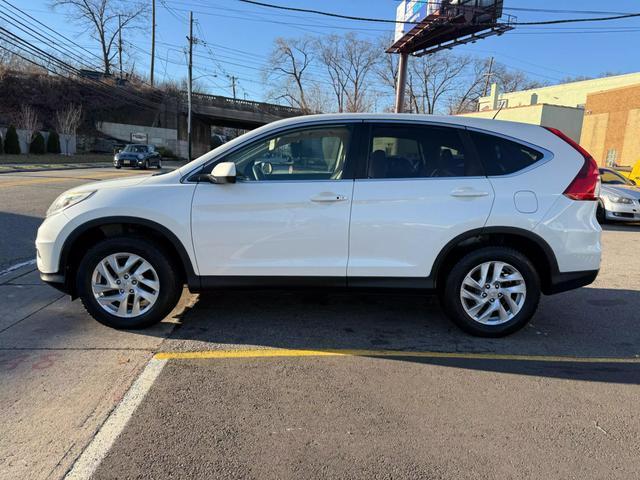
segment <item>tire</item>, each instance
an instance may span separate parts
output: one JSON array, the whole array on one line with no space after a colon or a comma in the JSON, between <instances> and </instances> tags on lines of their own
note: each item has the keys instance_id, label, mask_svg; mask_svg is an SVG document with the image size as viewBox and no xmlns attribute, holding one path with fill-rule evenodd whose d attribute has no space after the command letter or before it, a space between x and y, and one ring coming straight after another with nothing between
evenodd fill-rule
<instances>
[{"instance_id":1,"label":"tire","mask_svg":"<svg viewBox=\"0 0 640 480\"><path fill-rule=\"evenodd\" d=\"M483 337L502 337L518 331L526 325L535 313L539 302L541 290L539 276L531 261L520 252L509 247L484 247L466 255L455 264L447 276L441 295L441 302L447 316L460 328L471 335ZM501 282L493 280L494 271L499 268L505 276L500 276ZM482 281L482 264L491 264L485 274L485 281ZM492 309L488 318L479 318ZM480 305L485 305L475 312L474 309ZM472 317L468 311L474 313L476 318ZM526 289L522 295L522 285ZM474 298L468 297L470 292ZM466 279L467 284L462 286ZM477 283L481 288L477 289Z\"/></svg>"},{"instance_id":2,"label":"tire","mask_svg":"<svg viewBox=\"0 0 640 480\"><path fill-rule=\"evenodd\" d=\"M606 215L606 211L603 204L599 201L598 204L596 212L596 217L597 221L601 224L605 224L607 222Z\"/></svg>"},{"instance_id":3,"label":"tire","mask_svg":"<svg viewBox=\"0 0 640 480\"><path fill-rule=\"evenodd\" d=\"M121 166L117 166L114 168L118 169L121 169Z\"/></svg>"},{"instance_id":4,"label":"tire","mask_svg":"<svg viewBox=\"0 0 640 480\"><path fill-rule=\"evenodd\" d=\"M145 160L142 167L141 168L145 170L149 169L149 161L147 160Z\"/></svg>"},{"instance_id":5,"label":"tire","mask_svg":"<svg viewBox=\"0 0 640 480\"><path fill-rule=\"evenodd\" d=\"M179 272L171 262L167 253L143 237L123 236L103 240L89 249L81 261L77 272L76 281L77 292L87 312L97 321L107 326L118 329L136 329L148 327L161 321L170 313L177 303L182 292L182 285ZM115 254L123 254L115 258L118 268L124 267L127 259L138 257L149 264L152 269L147 269L145 264L134 262L127 270L122 270L118 276L113 268L107 272L113 281L110 283L106 276L101 275L98 264L108 257ZM126 304L122 308L122 302L118 302L118 298L125 298ZM97 296L103 299L104 306L98 301ZM150 288L148 284L157 285L157 289ZM136 304L140 313L135 315ZM103 283L95 287L94 283ZM115 299L109 304L109 298ZM153 297L153 302L146 300Z\"/></svg>"},{"instance_id":6,"label":"tire","mask_svg":"<svg viewBox=\"0 0 640 480\"><path fill-rule=\"evenodd\" d=\"M157 169L162 169L162 160L160 159L158 159L157 165Z\"/></svg>"}]
</instances>

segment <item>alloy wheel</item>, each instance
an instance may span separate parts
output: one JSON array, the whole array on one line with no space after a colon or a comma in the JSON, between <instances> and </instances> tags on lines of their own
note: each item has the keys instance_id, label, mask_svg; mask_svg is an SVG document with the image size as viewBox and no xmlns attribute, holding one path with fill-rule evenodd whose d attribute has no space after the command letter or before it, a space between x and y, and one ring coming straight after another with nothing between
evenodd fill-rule
<instances>
[{"instance_id":1,"label":"alloy wheel","mask_svg":"<svg viewBox=\"0 0 640 480\"><path fill-rule=\"evenodd\" d=\"M91 284L92 292L97 302L104 310L113 315L124 318L130 318L137 317L149 311L158 299L160 288L160 282L157 272L151 264L140 256L132 253L121 252L108 255L99 262L92 273Z\"/></svg>"},{"instance_id":2,"label":"alloy wheel","mask_svg":"<svg viewBox=\"0 0 640 480\"><path fill-rule=\"evenodd\" d=\"M522 275L516 268L507 263L499 261L490 261L481 264L473 268L464 278L460 291L460 300L467 315L476 322L486 325L499 325L510 321L521 311L526 299L526 284Z\"/></svg>"}]
</instances>

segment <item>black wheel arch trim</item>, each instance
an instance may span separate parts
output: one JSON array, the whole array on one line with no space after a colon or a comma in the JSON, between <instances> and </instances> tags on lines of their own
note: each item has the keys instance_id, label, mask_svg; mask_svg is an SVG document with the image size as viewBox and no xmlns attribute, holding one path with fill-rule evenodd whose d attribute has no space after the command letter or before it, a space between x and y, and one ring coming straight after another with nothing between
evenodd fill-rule
<instances>
[{"instance_id":1,"label":"black wheel arch trim","mask_svg":"<svg viewBox=\"0 0 640 480\"><path fill-rule=\"evenodd\" d=\"M501 234L519 236L531 241L538 245L544 253L549 265L550 278L547 279L551 285L560 272L556 257L550 245L540 236L528 230L515 227L497 226L492 226L470 230L453 238L442 248L433 265L430 277L434 279L438 288L437 281L446 258L457 247L464 242L484 235ZM551 288L547 288L543 293L554 290Z\"/></svg>"},{"instance_id":2,"label":"black wheel arch trim","mask_svg":"<svg viewBox=\"0 0 640 480\"><path fill-rule=\"evenodd\" d=\"M110 216L91 220L80 225L73 230L66 238L62 248L59 264L59 272L65 279L65 288L72 294L72 289L66 274L68 266L67 258L68 259L71 247L80 236L91 229L102 226L117 224L122 224L139 225L156 231L167 239L177 251L186 275L186 280L190 289L196 290L200 289L200 277L196 274L189 256L186 249L183 244L173 232L166 227L154 221L140 217L124 216Z\"/></svg>"}]
</instances>

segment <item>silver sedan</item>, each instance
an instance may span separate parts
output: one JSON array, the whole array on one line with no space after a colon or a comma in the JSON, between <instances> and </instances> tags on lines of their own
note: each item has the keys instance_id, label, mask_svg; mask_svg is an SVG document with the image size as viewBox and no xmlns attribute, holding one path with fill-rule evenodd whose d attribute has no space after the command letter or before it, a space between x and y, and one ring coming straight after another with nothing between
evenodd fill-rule
<instances>
[{"instance_id":1,"label":"silver sedan","mask_svg":"<svg viewBox=\"0 0 640 480\"><path fill-rule=\"evenodd\" d=\"M615 170L607 168L600 168L601 188L597 216L599 222L614 221L640 222L640 188L631 180L625 177Z\"/></svg>"}]
</instances>

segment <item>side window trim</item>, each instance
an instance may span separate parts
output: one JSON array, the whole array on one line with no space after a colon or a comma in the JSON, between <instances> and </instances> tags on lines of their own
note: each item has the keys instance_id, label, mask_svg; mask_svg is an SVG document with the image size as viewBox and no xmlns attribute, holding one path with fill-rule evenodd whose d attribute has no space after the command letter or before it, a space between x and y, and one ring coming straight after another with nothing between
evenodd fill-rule
<instances>
[{"instance_id":1,"label":"side window trim","mask_svg":"<svg viewBox=\"0 0 640 480\"><path fill-rule=\"evenodd\" d=\"M419 122L385 121L387 120L365 120L362 126L363 133L358 165L356 172L355 180L378 181L387 180L402 181L409 180L413 181L420 180L435 180L464 178L468 179L475 178L486 178L484 166L476 152L475 147L471 150L469 148L473 143L469 137L465 127L460 125L441 123ZM482 173L481 175L473 176L441 177L394 178L392 179L372 178L368 178L370 149L373 141L373 131L374 127L393 127L416 128L425 127L450 129L455 131L458 135L465 151L465 162L467 161L466 156L469 153L470 159ZM423 148L420 144L418 148Z\"/></svg>"},{"instance_id":2,"label":"side window trim","mask_svg":"<svg viewBox=\"0 0 640 480\"><path fill-rule=\"evenodd\" d=\"M483 170L486 174L487 170L474 142L472 141L468 132L475 132L500 138L516 143L537 151L543 154L543 157L525 168L512 173L500 175L487 175L487 178L507 178L522 175L547 163L554 158L554 154L545 148L522 139L513 137L499 132L484 130L480 128L472 127L464 127L467 133L468 140L472 146L475 155L482 166Z\"/></svg>"}]
</instances>

